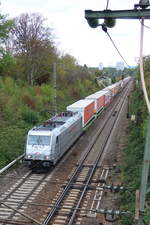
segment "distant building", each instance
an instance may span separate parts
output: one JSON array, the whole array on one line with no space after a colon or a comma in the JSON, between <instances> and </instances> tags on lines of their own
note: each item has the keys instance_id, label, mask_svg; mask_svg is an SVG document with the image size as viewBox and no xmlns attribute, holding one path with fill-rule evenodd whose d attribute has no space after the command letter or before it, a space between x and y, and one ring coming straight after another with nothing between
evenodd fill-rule
<instances>
[{"instance_id":1,"label":"distant building","mask_svg":"<svg viewBox=\"0 0 150 225\"><path fill-rule=\"evenodd\" d=\"M116 65L116 69L118 70L122 70L120 71L124 70L125 65L124 67L124 62L117 62Z\"/></svg>"},{"instance_id":2,"label":"distant building","mask_svg":"<svg viewBox=\"0 0 150 225\"><path fill-rule=\"evenodd\" d=\"M104 63L99 63L99 70L103 70L103 66L104 68L103 64Z\"/></svg>"}]
</instances>

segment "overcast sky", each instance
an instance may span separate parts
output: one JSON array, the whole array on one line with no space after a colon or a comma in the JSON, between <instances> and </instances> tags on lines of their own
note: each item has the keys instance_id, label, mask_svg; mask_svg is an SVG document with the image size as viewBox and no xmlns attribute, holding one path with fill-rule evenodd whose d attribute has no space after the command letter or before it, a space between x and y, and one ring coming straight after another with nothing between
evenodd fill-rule
<instances>
[{"instance_id":1,"label":"overcast sky","mask_svg":"<svg viewBox=\"0 0 150 225\"><path fill-rule=\"evenodd\" d=\"M78 61L82 65L86 64L89 66L98 66L100 62L105 66L115 66L117 62L122 60L111 43L106 34L102 31L100 27L95 29L90 28L87 23L84 17L84 10L90 9L93 10L104 10L106 6L106 0L1 0L1 14L7 14L11 17L16 17L22 13L26 13L39 12L47 19L47 26L54 28L55 37L55 41L60 51L73 55ZM108 30L112 38L116 44L124 58L130 66L136 65L136 60L139 55L139 46L140 26L140 22L137 20L117 20L116 26ZM109 9L113 10L120 9L132 9L135 4L139 3L139 0L110 0ZM145 29L144 44L144 55L150 55L150 29ZM146 25L150 26L150 21L146 20Z\"/></svg>"}]
</instances>

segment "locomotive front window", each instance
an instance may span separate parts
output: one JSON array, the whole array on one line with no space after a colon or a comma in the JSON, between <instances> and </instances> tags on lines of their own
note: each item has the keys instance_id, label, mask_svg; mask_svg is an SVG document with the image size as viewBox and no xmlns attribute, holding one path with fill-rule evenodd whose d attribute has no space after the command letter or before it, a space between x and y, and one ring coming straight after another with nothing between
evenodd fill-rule
<instances>
[{"instance_id":1,"label":"locomotive front window","mask_svg":"<svg viewBox=\"0 0 150 225\"><path fill-rule=\"evenodd\" d=\"M48 145L46 146L50 145L50 138L52 137L48 136L42 136L34 135L30 135L28 138L28 145Z\"/></svg>"}]
</instances>

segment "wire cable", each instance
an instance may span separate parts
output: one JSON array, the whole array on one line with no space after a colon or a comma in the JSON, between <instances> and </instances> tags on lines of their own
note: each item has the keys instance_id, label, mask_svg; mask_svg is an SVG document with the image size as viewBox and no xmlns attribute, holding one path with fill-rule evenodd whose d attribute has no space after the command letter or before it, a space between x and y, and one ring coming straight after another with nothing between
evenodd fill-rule
<instances>
[{"instance_id":1,"label":"wire cable","mask_svg":"<svg viewBox=\"0 0 150 225\"><path fill-rule=\"evenodd\" d=\"M114 42L111 37L107 30L107 28L104 23L102 26L102 29L107 35L111 41L113 45L117 51L120 56L128 67L130 68L129 64L128 64L122 55Z\"/></svg>"},{"instance_id":2,"label":"wire cable","mask_svg":"<svg viewBox=\"0 0 150 225\"><path fill-rule=\"evenodd\" d=\"M144 76L144 72L143 61L143 45L144 29L144 18L142 18L141 21L141 26L140 41L140 74L142 86L143 91L144 95L144 99L145 99L148 110L149 116L150 114L150 104L146 88Z\"/></svg>"},{"instance_id":3,"label":"wire cable","mask_svg":"<svg viewBox=\"0 0 150 225\"><path fill-rule=\"evenodd\" d=\"M110 0L107 0L106 7L106 11L108 9L109 1Z\"/></svg>"},{"instance_id":4,"label":"wire cable","mask_svg":"<svg viewBox=\"0 0 150 225\"><path fill-rule=\"evenodd\" d=\"M143 25L145 28L150 29L150 26L148 26L144 24ZM141 20L139 18L140 23L142 24Z\"/></svg>"}]
</instances>

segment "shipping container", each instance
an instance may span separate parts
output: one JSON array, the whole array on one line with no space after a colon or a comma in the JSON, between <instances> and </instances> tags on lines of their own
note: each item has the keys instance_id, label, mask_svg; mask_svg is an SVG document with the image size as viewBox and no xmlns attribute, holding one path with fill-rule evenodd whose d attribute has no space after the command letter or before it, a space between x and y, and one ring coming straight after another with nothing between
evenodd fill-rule
<instances>
[{"instance_id":1,"label":"shipping container","mask_svg":"<svg viewBox=\"0 0 150 225\"><path fill-rule=\"evenodd\" d=\"M95 106L95 113L98 113L103 107L104 109L105 103L105 94L102 92L98 92L100 93L95 93L86 97L86 99L89 99L94 100Z\"/></svg>"},{"instance_id":2,"label":"shipping container","mask_svg":"<svg viewBox=\"0 0 150 225\"><path fill-rule=\"evenodd\" d=\"M95 93L106 95L105 96L104 101L105 99L104 103L104 107L105 107L110 104L112 98L112 94L110 90L106 89L104 91L104 89L101 91Z\"/></svg>"},{"instance_id":3,"label":"shipping container","mask_svg":"<svg viewBox=\"0 0 150 225\"><path fill-rule=\"evenodd\" d=\"M69 106L67 106L67 111L78 112L80 112L82 116L82 125L84 128L86 124L94 117L95 107L94 100L87 99L84 99L80 100L76 102Z\"/></svg>"},{"instance_id":4,"label":"shipping container","mask_svg":"<svg viewBox=\"0 0 150 225\"><path fill-rule=\"evenodd\" d=\"M123 87L127 85L126 84L130 81L131 77L127 77L123 79Z\"/></svg>"},{"instance_id":5,"label":"shipping container","mask_svg":"<svg viewBox=\"0 0 150 225\"><path fill-rule=\"evenodd\" d=\"M107 91L108 89L110 96L111 94L111 97L115 96L117 92L117 89L115 84L113 84L103 89L103 91Z\"/></svg>"}]
</instances>

